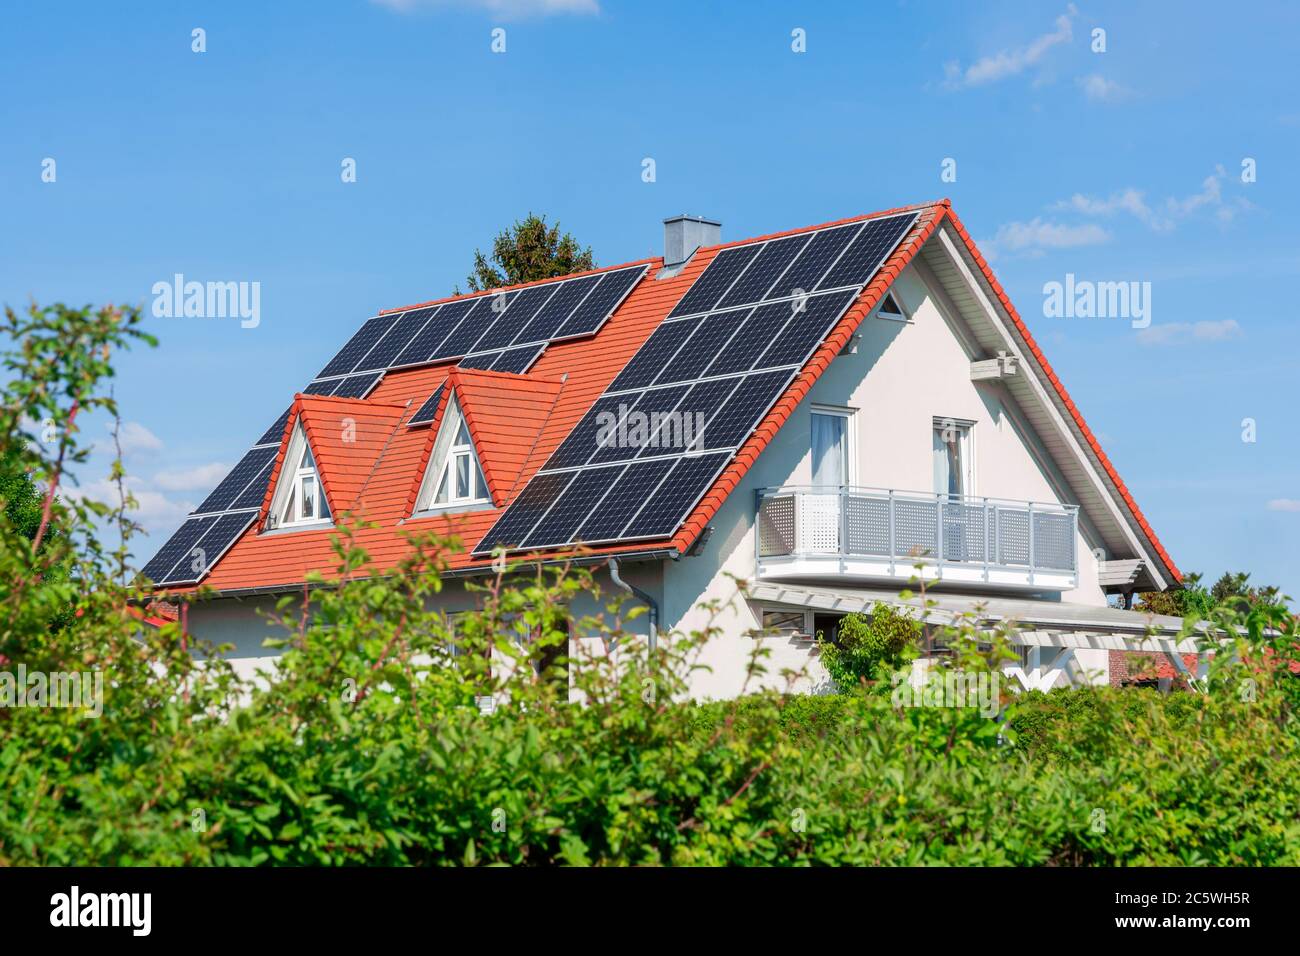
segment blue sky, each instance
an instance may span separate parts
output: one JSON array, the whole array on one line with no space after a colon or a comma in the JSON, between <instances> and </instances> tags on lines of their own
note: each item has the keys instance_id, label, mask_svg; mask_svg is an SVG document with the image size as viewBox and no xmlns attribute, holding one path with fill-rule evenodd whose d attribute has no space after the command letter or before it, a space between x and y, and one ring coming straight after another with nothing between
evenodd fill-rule
<instances>
[{"instance_id":1,"label":"blue sky","mask_svg":"<svg viewBox=\"0 0 1300 956\"><path fill-rule=\"evenodd\" d=\"M1300 597L1300 448L1293 423L1300 358L1293 292L1300 265L1296 161L1300 142L1300 9L1279 3L1253 3L1230 16L1210 4L1051 3L635 4L607 0L342 0L332 3L49 3L12 10L0 35L0 301L151 303L152 284L172 277L261 283L261 324L247 329L234 319L149 319L162 346L121 357L118 387L141 518L161 541L369 314L451 292L496 231L531 210L561 221L607 265L661 252L661 218L683 211L718 217L729 240L949 195L1175 560L1210 577L1237 568ZM1151 322L1045 317L1043 286L1070 273L1087 280L1151 282ZM356 160L357 182L341 182L343 159ZM206 53L192 51L193 29L206 30ZM941 181L944 159L956 160L956 182ZM505 29L505 53L491 51L495 28ZM1105 52L1093 52L1093 29L1105 29ZM655 182L642 181L643 159L655 160ZM1244 419L1255 420L1256 441L1242 441ZM55 160L55 182L41 181L45 159ZM806 52L792 50L794 30L804 30ZM93 491L101 473L89 468L80 478ZM107 438L103 422L88 422L90 437ZM1241 181L1246 159L1254 160L1255 182Z\"/></svg>"}]
</instances>

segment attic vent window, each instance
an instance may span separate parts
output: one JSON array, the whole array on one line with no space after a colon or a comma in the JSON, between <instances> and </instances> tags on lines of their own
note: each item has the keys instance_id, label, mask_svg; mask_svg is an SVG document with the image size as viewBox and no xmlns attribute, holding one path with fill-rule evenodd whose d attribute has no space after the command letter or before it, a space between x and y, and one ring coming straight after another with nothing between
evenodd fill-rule
<instances>
[{"instance_id":1,"label":"attic vent window","mask_svg":"<svg viewBox=\"0 0 1300 956\"><path fill-rule=\"evenodd\" d=\"M876 313L879 318L905 322L909 320L909 316L905 312L892 292L886 294L884 299L877 308Z\"/></svg>"},{"instance_id":2,"label":"attic vent window","mask_svg":"<svg viewBox=\"0 0 1300 956\"><path fill-rule=\"evenodd\" d=\"M324 521L330 518L329 507L321 488L315 461L310 449L305 442L295 470L290 476L289 493L280 514L280 525L292 525Z\"/></svg>"},{"instance_id":3,"label":"attic vent window","mask_svg":"<svg viewBox=\"0 0 1300 956\"><path fill-rule=\"evenodd\" d=\"M454 510L490 503L489 494L468 427L458 403L453 399L448 406L434 446L429 468L417 501L416 512Z\"/></svg>"}]
</instances>

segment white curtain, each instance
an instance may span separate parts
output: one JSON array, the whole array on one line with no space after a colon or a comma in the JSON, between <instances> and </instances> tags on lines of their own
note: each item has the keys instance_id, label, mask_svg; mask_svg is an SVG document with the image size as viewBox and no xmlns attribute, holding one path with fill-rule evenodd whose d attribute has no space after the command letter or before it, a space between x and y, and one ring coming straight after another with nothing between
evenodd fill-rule
<instances>
[{"instance_id":1,"label":"white curtain","mask_svg":"<svg viewBox=\"0 0 1300 956\"><path fill-rule=\"evenodd\" d=\"M812 482L814 486L823 487L829 486L836 487L848 484L848 464L846 452L845 416L820 414L813 413L812 417Z\"/></svg>"},{"instance_id":2,"label":"white curtain","mask_svg":"<svg viewBox=\"0 0 1300 956\"><path fill-rule=\"evenodd\" d=\"M960 430L954 428L947 434L953 441L945 441L944 428L936 426L933 433L933 459L934 491L938 494L958 496L964 494L963 481L963 465L961 459L961 447L964 436Z\"/></svg>"}]
</instances>

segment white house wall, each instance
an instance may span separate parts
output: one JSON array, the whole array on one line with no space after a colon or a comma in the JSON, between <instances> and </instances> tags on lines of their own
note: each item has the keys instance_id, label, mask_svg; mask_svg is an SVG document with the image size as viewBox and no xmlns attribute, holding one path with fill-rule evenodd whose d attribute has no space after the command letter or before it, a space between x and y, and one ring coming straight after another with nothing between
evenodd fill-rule
<instances>
[{"instance_id":1,"label":"white house wall","mask_svg":"<svg viewBox=\"0 0 1300 956\"><path fill-rule=\"evenodd\" d=\"M188 611L188 630L197 638L215 645L233 645L224 655L239 676L252 678L258 670L270 670L281 653L279 649L264 647L266 639L287 637L287 631L275 624L277 600L283 595L258 595L240 598L230 597L213 598L193 604ZM603 565L595 571L594 577L600 597L585 592L577 596L570 607L575 619L601 617L612 623L611 604L622 597L622 630L645 639L649 630L649 616L643 613L628 621L624 615L640 602L614 585ZM440 593L428 602L429 607L450 614L482 607L483 594L467 588L464 578L446 579ZM663 605L661 565L657 562L628 562L621 565L621 576L627 582L652 595L659 604ZM597 654L602 643L599 639L586 639L586 650ZM292 616L297 613L292 609L286 613ZM292 608L299 607L296 597Z\"/></svg>"},{"instance_id":2,"label":"white house wall","mask_svg":"<svg viewBox=\"0 0 1300 956\"><path fill-rule=\"evenodd\" d=\"M1006 411L1007 393L998 385L970 381L971 356L950 327L939 302L915 268L907 268L892 287L912 319L908 323L869 317L859 326L856 353L837 356L714 517L713 534L701 555L666 564L664 619L685 633L718 624L727 634L711 643L706 661L713 669L695 682L698 697L732 697L744 686L746 662L755 642L743 632L760 627L752 609L740 599L733 578L748 579L755 571L754 513L756 489L811 482L811 410L817 405L853 408L856 467L855 485L908 491L932 492L932 424L935 417L972 421L974 495L1042 502L1072 503L1040 463L1049 461L1043 452L1037 458ZM760 639L771 655L767 662L769 686L782 686L781 669L810 670L801 690L826 680L810 642L771 637ZM1105 605L1092 548L1082 524L1076 544L1079 567L1078 588L1043 599ZM1078 651L1077 669L1107 677L1106 652ZM716 602L725 608L716 615L698 606L702 602Z\"/></svg>"}]
</instances>

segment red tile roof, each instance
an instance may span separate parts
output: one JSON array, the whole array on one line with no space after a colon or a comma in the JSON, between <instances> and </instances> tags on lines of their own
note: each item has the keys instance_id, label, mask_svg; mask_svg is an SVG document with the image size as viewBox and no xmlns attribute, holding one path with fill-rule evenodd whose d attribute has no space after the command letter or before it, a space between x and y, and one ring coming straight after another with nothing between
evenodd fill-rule
<instances>
[{"instance_id":1,"label":"red tile roof","mask_svg":"<svg viewBox=\"0 0 1300 956\"><path fill-rule=\"evenodd\" d=\"M917 222L671 539L591 548L593 555L688 550L785 421L932 233L947 219L964 243L1152 545L1176 579L1178 572L956 215L946 199L700 249L677 276L655 279L661 259L646 260L652 267L594 338L553 342L525 376L440 366L390 371L366 400L297 396L285 437L300 414L308 430L335 515L350 511L377 526L360 528L355 541L367 550L373 571L393 567L410 549L403 532L433 531L460 536L467 550L449 561L453 569L488 564L468 553L601 394L719 252L731 246L899 212L918 211ZM458 396L469 422L496 508L412 519L411 512L446 402L444 397L432 427L408 428L403 422L445 381ZM336 566L328 529L269 535L258 533L264 513L219 562L204 583L218 590L238 591L299 585L311 569L330 575ZM344 417L357 422L357 442L344 442L338 425Z\"/></svg>"}]
</instances>

